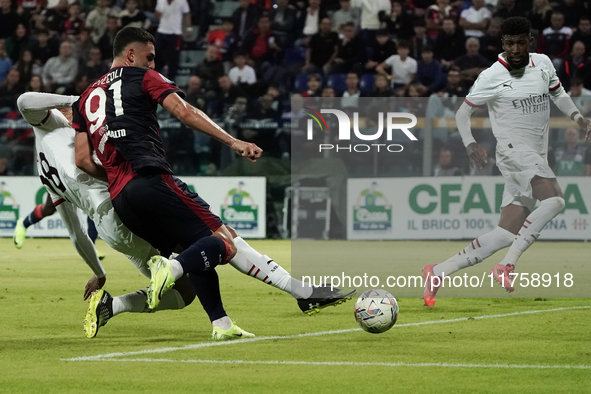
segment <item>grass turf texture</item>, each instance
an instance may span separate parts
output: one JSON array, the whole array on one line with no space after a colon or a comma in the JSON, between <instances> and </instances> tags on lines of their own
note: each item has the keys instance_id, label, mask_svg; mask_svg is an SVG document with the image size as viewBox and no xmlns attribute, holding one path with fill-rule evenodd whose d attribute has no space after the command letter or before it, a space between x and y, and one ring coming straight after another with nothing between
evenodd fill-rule
<instances>
[{"instance_id":1,"label":"grass turf texture","mask_svg":"<svg viewBox=\"0 0 591 394\"><path fill-rule=\"evenodd\" d=\"M84 337L81 322L87 306L81 299L84 286L92 274L66 239L28 239L22 250L15 250L11 239L0 239L1 259L0 318L0 392L15 393L37 392L60 393L91 391L126 393L145 392L163 393L228 392L316 393L371 392L588 392L591 382L591 371L587 369L546 369L517 367L527 365L591 366L591 346L588 329L591 323L591 309L579 309L481 319L468 319L480 316L591 305L591 299L488 299L441 298L434 308L424 308L420 298L399 298L401 311L397 325L385 334L373 335L357 330L353 317L353 301L309 317L302 314L293 299L270 286L245 276L228 266L218 268L227 313L242 327L260 337L285 336L334 330L353 330L338 334L270 340L105 358L94 361L61 361L76 357L210 343L211 327L198 301L185 310L160 312L155 314L123 314L112 319L92 341ZM148 282L125 259L99 241L97 247L108 255L103 263L108 273L106 289L116 296L147 286ZM418 247L422 256L436 262L448 257L448 251L462 249L466 242L389 242L398 259L413 260ZM290 267L290 243L286 241L251 241L252 246L274 258L286 268ZM537 243L527 254L529 260L545 264L549 250L567 244ZM239 364L236 360L250 362L273 361L295 361L309 364ZM437 324L410 326L406 324L458 318L466 320ZM377 366L358 363L406 363L415 366ZM358 365L314 365L309 362L350 362ZM586 244L572 243L569 248L578 251L588 249ZM459 366L424 366L425 363L463 364ZM226 364L213 364L211 360L230 362ZM495 364L515 367L493 368Z\"/></svg>"}]
</instances>

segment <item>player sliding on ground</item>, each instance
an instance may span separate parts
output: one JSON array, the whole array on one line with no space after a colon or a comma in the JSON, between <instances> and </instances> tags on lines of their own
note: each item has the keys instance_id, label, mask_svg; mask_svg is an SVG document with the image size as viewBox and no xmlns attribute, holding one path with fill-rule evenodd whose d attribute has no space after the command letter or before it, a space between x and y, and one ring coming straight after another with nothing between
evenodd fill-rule
<instances>
[{"instance_id":1,"label":"player sliding on ground","mask_svg":"<svg viewBox=\"0 0 591 394\"><path fill-rule=\"evenodd\" d=\"M114 249L126 255L145 276L150 277L147 263L151 257L158 254L147 242L131 233L120 221L112 206L106 182L90 176L76 167L74 156L74 143L75 131L70 127L72 114L70 105L79 97L39 93L27 93L19 97L18 106L25 119L32 125L36 139L36 149L39 155L38 168L52 202L63 219L75 247L94 274L85 287L84 300L91 298L91 304L84 323L86 337L95 337L99 330L111 317L124 312L151 312L146 306L146 288L118 297L113 297L102 289L106 281L106 274L96 255L94 248L76 212L77 207L90 216L98 224L97 230L103 240ZM325 288L314 288L303 286L301 282L291 277L287 271L269 257L259 253L230 228L238 252L229 263L242 272L294 296L303 312L310 314L325 306L338 304L346 299ZM180 309L190 304L195 297L195 292L190 282L185 278L178 281L174 287L164 294L157 310ZM93 173L98 177L104 176L104 170L93 162L96 167ZM213 339L228 339L218 336ZM309 303L320 306L309 307Z\"/></svg>"},{"instance_id":2,"label":"player sliding on ground","mask_svg":"<svg viewBox=\"0 0 591 394\"><path fill-rule=\"evenodd\" d=\"M481 73L456 115L456 122L472 166L482 168L487 161L487 151L474 140L470 127L470 117L477 107L487 105L494 135L497 140L496 160L505 182L499 224L494 230L475 239L466 248L442 263L426 265L423 269L425 288L423 295L425 305L433 306L441 281L434 278L450 275L459 270L481 262L502 248L510 247L504 259L490 270L493 276L508 292L514 291L512 275L520 255L534 243L547 223L563 210L565 203L563 194L547 161L550 108L550 98L563 113L577 123L586 133L586 139L590 138L589 121L584 119L560 83L551 60L546 55L528 52L532 42L531 25L528 19L521 17L510 17L501 24L503 51L498 57L498 61ZM539 207L534 211L535 201L540 201Z\"/></svg>"}]
</instances>

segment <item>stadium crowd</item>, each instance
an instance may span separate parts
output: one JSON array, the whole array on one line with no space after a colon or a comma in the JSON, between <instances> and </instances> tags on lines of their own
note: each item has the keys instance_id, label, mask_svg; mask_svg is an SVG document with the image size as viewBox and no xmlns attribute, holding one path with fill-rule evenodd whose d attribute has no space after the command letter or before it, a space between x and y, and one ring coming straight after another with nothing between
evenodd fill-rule
<instances>
[{"instance_id":1,"label":"stadium crowd","mask_svg":"<svg viewBox=\"0 0 591 394\"><path fill-rule=\"evenodd\" d=\"M286 159L290 157L291 121L304 119L302 108L291 108L291 99L314 97L354 110L358 108L360 98L382 97L424 98L403 102L398 109L423 111L422 116L451 117L481 71L490 66L501 52L500 22L509 16L526 16L532 23L536 50L551 58L566 89L586 116L591 115L591 2L575 0L474 0L470 1L428 0L238 0L231 17L215 18L215 10L221 2L201 0L90 0L79 3L74 0L0 0L0 117L0 175L32 175L34 171L32 132L17 122L16 98L25 91L50 92L76 95L109 70L114 36L124 26L137 26L152 32L156 38L156 70L179 84L186 92L186 100L199 108L240 138L257 143L271 156ZM163 138L174 170L181 175L214 174L228 163L227 156L218 144L175 123L163 112L161 116ZM559 175L591 175L591 148L583 145L578 131L562 130L553 134L554 153L550 159ZM447 130L439 135L435 129L435 157L440 159L433 173L439 175L469 174L460 140ZM412 157L407 162L420 169L421 140L407 150ZM494 138L482 132L483 143L494 158ZM195 61L183 59L183 54L204 52L203 57ZM495 174L494 164L482 174Z\"/></svg>"}]
</instances>

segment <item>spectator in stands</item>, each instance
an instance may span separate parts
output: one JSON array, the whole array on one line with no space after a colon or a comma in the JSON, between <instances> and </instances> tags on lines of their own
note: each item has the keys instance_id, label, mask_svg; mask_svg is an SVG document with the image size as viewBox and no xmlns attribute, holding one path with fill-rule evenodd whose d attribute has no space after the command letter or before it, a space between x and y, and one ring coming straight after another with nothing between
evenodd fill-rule
<instances>
[{"instance_id":1,"label":"spectator in stands","mask_svg":"<svg viewBox=\"0 0 591 394\"><path fill-rule=\"evenodd\" d=\"M28 92L47 92L43 83L42 79L40 75L33 75L29 81L28 82L25 89Z\"/></svg>"},{"instance_id":2,"label":"spectator in stands","mask_svg":"<svg viewBox=\"0 0 591 394\"><path fill-rule=\"evenodd\" d=\"M417 61L409 56L409 48L406 42L401 41L398 45L397 54L392 56L376 67L376 72L386 76L386 78L390 80L392 88L396 90L412 82L417 71ZM391 71L389 75L386 71L387 66Z\"/></svg>"},{"instance_id":3,"label":"spectator in stands","mask_svg":"<svg viewBox=\"0 0 591 394\"><path fill-rule=\"evenodd\" d=\"M5 39L11 36L14 32L19 22L19 18L17 14L12 9L11 4L11 0L0 0L0 39Z\"/></svg>"},{"instance_id":4,"label":"spectator in stands","mask_svg":"<svg viewBox=\"0 0 591 394\"><path fill-rule=\"evenodd\" d=\"M372 48L371 55L369 61L365 65L366 71L371 72L375 72L375 68L382 63L391 56L397 54L397 48L395 42L389 38L388 31L386 30L379 30L376 34L376 40Z\"/></svg>"},{"instance_id":5,"label":"spectator in stands","mask_svg":"<svg viewBox=\"0 0 591 394\"><path fill-rule=\"evenodd\" d=\"M238 85L254 85L257 81L255 70L250 66L246 64L246 56L243 54L237 54L234 60L235 66L230 71L228 75L233 84Z\"/></svg>"},{"instance_id":6,"label":"spectator in stands","mask_svg":"<svg viewBox=\"0 0 591 394\"><path fill-rule=\"evenodd\" d=\"M457 8L451 5L449 0L436 0L435 4L428 7L426 13L425 18L427 30L427 34L435 39L440 32L443 26L443 22L444 18L449 17L453 19L457 24L459 17L459 12Z\"/></svg>"},{"instance_id":7,"label":"spectator in stands","mask_svg":"<svg viewBox=\"0 0 591 394\"><path fill-rule=\"evenodd\" d=\"M275 105L276 99L268 94L264 94L255 102L252 108L249 112L249 118L260 120L263 119L275 119L280 118L281 113L277 110Z\"/></svg>"},{"instance_id":8,"label":"spectator in stands","mask_svg":"<svg viewBox=\"0 0 591 394\"><path fill-rule=\"evenodd\" d=\"M109 16L111 16L113 12L110 6L110 0L97 0L97 6L93 10L88 13L85 23L86 24L86 28L90 29L90 33L91 39L94 44L98 44L98 43L101 38L105 33L107 29L107 23Z\"/></svg>"},{"instance_id":9,"label":"spectator in stands","mask_svg":"<svg viewBox=\"0 0 591 394\"><path fill-rule=\"evenodd\" d=\"M489 67L489 61L480 54L479 51L480 44L477 38L472 37L467 39L466 44L466 54L456 59L454 63L461 71L462 79L468 83L472 84L483 70Z\"/></svg>"},{"instance_id":10,"label":"spectator in stands","mask_svg":"<svg viewBox=\"0 0 591 394\"><path fill-rule=\"evenodd\" d=\"M485 6L484 0L472 0L472 6L469 8L461 11L459 24L465 31L465 35L468 37L476 37L478 38L483 37L492 17L491 11L487 8Z\"/></svg>"},{"instance_id":11,"label":"spectator in stands","mask_svg":"<svg viewBox=\"0 0 591 394\"><path fill-rule=\"evenodd\" d=\"M528 7L531 3L524 1L517 3L517 0L499 0L499 4L495 13L493 13L493 17L497 17L503 19L503 20L514 16L525 16L526 12L526 7Z\"/></svg>"},{"instance_id":12,"label":"spectator in stands","mask_svg":"<svg viewBox=\"0 0 591 394\"><path fill-rule=\"evenodd\" d=\"M459 68L456 66L452 66L448 72L446 85L444 89L431 95L429 101L428 110L432 117L447 117L454 118L457 110L464 100L464 97L468 94L469 90L462 80ZM448 135L448 129L444 132ZM440 138L444 140L447 138Z\"/></svg>"},{"instance_id":13,"label":"spectator in stands","mask_svg":"<svg viewBox=\"0 0 591 394\"><path fill-rule=\"evenodd\" d=\"M392 97L394 94L387 79L385 75L377 74L375 77L374 88L369 95L371 97Z\"/></svg>"},{"instance_id":14,"label":"spectator in stands","mask_svg":"<svg viewBox=\"0 0 591 394\"><path fill-rule=\"evenodd\" d=\"M220 117L227 114L229 108L235 104L238 99L245 98L249 96L239 86L233 85L231 81L227 75L222 75L218 80L219 91L216 97L217 101L213 114L214 117Z\"/></svg>"},{"instance_id":15,"label":"spectator in stands","mask_svg":"<svg viewBox=\"0 0 591 394\"><path fill-rule=\"evenodd\" d=\"M50 91L55 92L57 88L64 87L64 88L71 87L78 72L78 60L72 56L71 44L65 40L60 46L59 55L48 60L43 69L43 80L44 84Z\"/></svg>"},{"instance_id":16,"label":"spectator in stands","mask_svg":"<svg viewBox=\"0 0 591 394\"><path fill-rule=\"evenodd\" d=\"M434 48L435 48L435 57L441 61L442 68L446 70L453 65L453 61L466 53L465 44L466 38L462 29L457 27L453 18L444 18L442 26L442 30L437 37Z\"/></svg>"},{"instance_id":17,"label":"spectator in stands","mask_svg":"<svg viewBox=\"0 0 591 394\"><path fill-rule=\"evenodd\" d=\"M414 35L410 41L409 47L410 49L409 56L416 59L420 57L422 50L425 45L429 45L434 46L435 42L427 33L425 21L421 19L415 21L415 23L413 27Z\"/></svg>"},{"instance_id":18,"label":"spectator in stands","mask_svg":"<svg viewBox=\"0 0 591 394\"><path fill-rule=\"evenodd\" d=\"M269 17L271 21L271 28L276 37L278 45L283 48L288 48L292 47L295 41L296 37L297 16L295 10L289 6L289 0L277 0L276 7L271 10L269 14Z\"/></svg>"},{"instance_id":19,"label":"spectator in stands","mask_svg":"<svg viewBox=\"0 0 591 394\"><path fill-rule=\"evenodd\" d=\"M7 55L5 49L5 41L4 39L0 39L0 83L4 81L13 65L12 61L11 60Z\"/></svg>"},{"instance_id":20,"label":"spectator in stands","mask_svg":"<svg viewBox=\"0 0 591 394\"><path fill-rule=\"evenodd\" d=\"M532 8L526 13L526 17L530 20L532 27L533 33L537 35L541 34L542 31L551 25L552 8L550 5L548 0L534 0L533 3Z\"/></svg>"},{"instance_id":21,"label":"spectator in stands","mask_svg":"<svg viewBox=\"0 0 591 394\"><path fill-rule=\"evenodd\" d=\"M356 28L359 29L360 27L361 9L357 7L351 7L351 0L340 0L340 9L334 12L331 19L332 21L332 26L333 30L337 32L341 30L342 26L349 22L353 22Z\"/></svg>"},{"instance_id":22,"label":"spectator in stands","mask_svg":"<svg viewBox=\"0 0 591 394\"><path fill-rule=\"evenodd\" d=\"M83 29L78 35L74 36L70 36L68 40L72 43L72 53L74 57L78 59L82 63L87 59L93 46L94 46L90 38L90 33L88 29Z\"/></svg>"},{"instance_id":23,"label":"spectator in stands","mask_svg":"<svg viewBox=\"0 0 591 394\"><path fill-rule=\"evenodd\" d=\"M591 56L591 22L589 16L584 15L580 18L577 31L572 34L570 41L570 46L571 52L573 46L575 42L580 41L585 44L585 56L586 58Z\"/></svg>"},{"instance_id":24,"label":"spectator in stands","mask_svg":"<svg viewBox=\"0 0 591 394\"><path fill-rule=\"evenodd\" d=\"M68 8L68 19L64 23L64 35L65 37L78 35L85 27L85 23L80 15L81 11L79 3L71 3Z\"/></svg>"},{"instance_id":25,"label":"spectator in stands","mask_svg":"<svg viewBox=\"0 0 591 394\"><path fill-rule=\"evenodd\" d=\"M421 58L417 64L417 71L414 79L422 96L427 96L435 92L442 90L445 84L445 76L442 70L441 65L434 57L433 48L425 45Z\"/></svg>"},{"instance_id":26,"label":"spectator in stands","mask_svg":"<svg viewBox=\"0 0 591 394\"><path fill-rule=\"evenodd\" d=\"M28 83L28 82L34 74L40 74L43 68L35 63L30 50L26 49L21 53L21 57L15 65L15 66L19 71L21 78L21 83L24 84Z\"/></svg>"},{"instance_id":27,"label":"spectator in stands","mask_svg":"<svg viewBox=\"0 0 591 394\"><path fill-rule=\"evenodd\" d=\"M198 76L194 75L189 78L189 79L185 93L186 93L185 100L190 104L202 110L205 110L206 104L206 93L202 86L201 80Z\"/></svg>"},{"instance_id":28,"label":"spectator in stands","mask_svg":"<svg viewBox=\"0 0 591 394\"><path fill-rule=\"evenodd\" d=\"M480 38L480 52L489 62L491 64L497 61L498 55L503 51L502 47L501 32L500 26L502 21L498 18L493 18L490 23L485 36Z\"/></svg>"},{"instance_id":29,"label":"spectator in stands","mask_svg":"<svg viewBox=\"0 0 591 394\"><path fill-rule=\"evenodd\" d=\"M390 15L386 20L386 28L395 40L410 40L413 35L413 22L414 16L412 10L405 6L401 0L394 0L392 3L392 7Z\"/></svg>"},{"instance_id":30,"label":"spectator in stands","mask_svg":"<svg viewBox=\"0 0 591 394\"><path fill-rule=\"evenodd\" d=\"M310 38L319 32L319 27L320 23L323 19L328 17L325 11L320 8L321 0L309 0L309 5L305 12L302 16L302 21L299 23L302 27L301 32L304 39L304 43L308 43Z\"/></svg>"},{"instance_id":31,"label":"spectator in stands","mask_svg":"<svg viewBox=\"0 0 591 394\"><path fill-rule=\"evenodd\" d=\"M225 36L222 46L221 51L221 55L222 61L224 65L224 69L229 71L232 66L234 57L239 44L240 40L238 36L233 29ZM233 22L229 22L233 26Z\"/></svg>"},{"instance_id":32,"label":"spectator in stands","mask_svg":"<svg viewBox=\"0 0 591 394\"><path fill-rule=\"evenodd\" d=\"M556 161L554 171L557 176L591 176L591 150L587 149L580 141L580 133L578 129L574 128L565 129L565 145L556 149L555 154Z\"/></svg>"},{"instance_id":33,"label":"spectator in stands","mask_svg":"<svg viewBox=\"0 0 591 394\"><path fill-rule=\"evenodd\" d=\"M591 87L591 63L589 59L585 57L586 48L584 43L580 41L573 44L570 56L566 58L558 71L558 75L563 86L566 91L570 90L570 81L573 77L577 77L583 80L583 84L587 88Z\"/></svg>"},{"instance_id":34,"label":"spectator in stands","mask_svg":"<svg viewBox=\"0 0 591 394\"><path fill-rule=\"evenodd\" d=\"M181 46L183 39L183 21L185 25L185 29L184 33L187 37L191 35L193 30L189 5L187 0L176 0L172 1L166 0L158 0L156 5L155 14L159 21L158 27L155 37L155 47L158 48L158 55L155 59L155 70L166 75L171 79L176 77L179 63ZM166 65L168 68L167 72L163 72Z\"/></svg>"},{"instance_id":35,"label":"spectator in stands","mask_svg":"<svg viewBox=\"0 0 591 394\"><path fill-rule=\"evenodd\" d=\"M207 42L211 45L215 45L220 51L219 55L219 59L223 61L222 56L224 41L228 34L231 34L234 26L231 19L224 19L222 25L221 29L217 29L210 32L207 37Z\"/></svg>"},{"instance_id":36,"label":"spectator in stands","mask_svg":"<svg viewBox=\"0 0 591 394\"><path fill-rule=\"evenodd\" d=\"M352 0L352 6L361 8L361 26L362 36L366 46L371 46L375 40L375 36L377 32L381 27L382 21L386 21L391 11L392 6L389 0Z\"/></svg>"},{"instance_id":37,"label":"spectator in stands","mask_svg":"<svg viewBox=\"0 0 591 394\"><path fill-rule=\"evenodd\" d=\"M283 49L279 47L276 41L276 38L270 28L270 21L268 16L263 15L258 20L256 29L249 33L244 39L240 50L249 55L249 57L258 67L265 63L275 64L279 59Z\"/></svg>"},{"instance_id":38,"label":"spectator in stands","mask_svg":"<svg viewBox=\"0 0 591 394\"><path fill-rule=\"evenodd\" d=\"M329 86L325 86L322 90L321 95L321 97L326 98L332 97L336 97L335 91L333 87Z\"/></svg>"},{"instance_id":39,"label":"spectator in stands","mask_svg":"<svg viewBox=\"0 0 591 394\"><path fill-rule=\"evenodd\" d=\"M49 7L42 12L41 16L38 20L39 24L40 22L44 28L50 31L52 36L57 32L59 36L64 32L65 22L69 18L68 9L68 0L60 0L54 7Z\"/></svg>"},{"instance_id":40,"label":"spectator in stands","mask_svg":"<svg viewBox=\"0 0 591 394\"><path fill-rule=\"evenodd\" d=\"M306 54L306 62L303 71L306 72L317 72L328 71L331 64L336 57L338 52L339 38L336 32L331 31L331 23L329 18L323 18L320 23L319 32L311 37Z\"/></svg>"},{"instance_id":41,"label":"spectator in stands","mask_svg":"<svg viewBox=\"0 0 591 394\"><path fill-rule=\"evenodd\" d=\"M8 159L5 157L0 157L0 176L7 176L12 174L9 172L8 163Z\"/></svg>"},{"instance_id":42,"label":"spectator in stands","mask_svg":"<svg viewBox=\"0 0 591 394\"><path fill-rule=\"evenodd\" d=\"M91 48L89 55L87 59L80 59L83 60L81 69L81 73L87 76L91 83L95 81L104 75L108 72L110 67L102 59L102 54L100 49L97 45Z\"/></svg>"},{"instance_id":43,"label":"spectator in stands","mask_svg":"<svg viewBox=\"0 0 591 394\"><path fill-rule=\"evenodd\" d=\"M303 97L317 97L319 93L319 89L321 85L321 79L319 75L317 74L311 74L308 76L307 85L308 89L300 94Z\"/></svg>"},{"instance_id":44,"label":"spectator in stands","mask_svg":"<svg viewBox=\"0 0 591 394\"><path fill-rule=\"evenodd\" d=\"M344 37L339 43L336 57L333 61L331 72L336 73L347 73L349 72L362 73L366 62L366 48L362 40L357 34L357 30L353 22L347 22L342 29Z\"/></svg>"},{"instance_id":45,"label":"spectator in stands","mask_svg":"<svg viewBox=\"0 0 591 394\"><path fill-rule=\"evenodd\" d=\"M255 26L259 17L259 13L256 6L250 3L250 0L239 0L239 6L233 14L232 18L234 25L234 31L239 38L239 39L243 39Z\"/></svg>"},{"instance_id":46,"label":"spectator in stands","mask_svg":"<svg viewBox=\"0 0 591 394\"><path fill-rule=\"evenodd\" d=\"M71 86L65 89L64 90L63 94L68 95L72 95L79 96L83 94L86 89L90 84L90 81L87 75L81 73L75 76L74 82Z\"/></svg>"},{"instance_id":47,"label":"spectator in stands","mask_svg":"<svg viewBox=\"0 0 591 394\"><path fill-rule=\"evenodd\" d=\"M462 176L462 170L454 164L454 153L452 149L448 147L443 147L440 151L439 160L434 169L434 176L440 177L443 176Z\"/></svg>"},{"instance_id":48,"label":"spectator in stands","mask_svg":"<svg viewBox=\"0 0 591 394\"><path fill-rule=\"evenodd\" d=\"M564 25L564 15L561 13L556 11L552 13L551 20L551 26L543 30L542 34L539 38L538 48L537 49L538 53L543 53L549 56L553 61L556 68L559 68L562 59L566 58L570 47L569 44L570 37L572 36L573 32L571 28Z\"/></svg>"},{"instance_id":49,"label":"spectator in stands","mask_svg":"<svg viewBox=\"0 0 591 394\"><path fill-rule=\"evenodd\" d=\"M199 76L203 83L205 90L209 92L217 89L218 85L217 84L218 80L224 75L224 68L221 60L218 59L218 55L219 51L217 47L211 44L207 49L202 63L197 66L193 74Z\"/></svg>"},{"instance_id":50,"label":"spectator in stands","mask_svg":"<svg viewBox=\"0 0 591 394\"><path fill-rule=\"evenodd\" d=\"M579 0L562 0L557 7L557 10L563 14L565 18L565 26L569 26L574 27L577 23L582 15L587 15L588 12ZM588 1L585 2L588 3Z\"/></svg>"},{"instance_id":51,"label":"spectator in stands","mask_svg":"<svg viewBox=\"0 0 591 394\"><path fill-rule=\"evenodd\" d=\"M583 116L587 116L591 115L591 90L585 88L583 82L581 78L575 76L570 82L570 89L568 92L568 94L572 99L576 106L580 111Z\"/></svg>"},{"instance_id":52,"label":"spectator in stands","mask_svg":"<svg viewBox=\"0 0 591 394\"><path fill-rule=\"evenodd\" d=\"M103 59L108 60L113 59L113 45L114 39L119 29L118 24L118 17L110 16L107 21L107 27L105 32L99 40L98 45L101 50L102 55Z\"/></svg>"},{"instance_id":53,"label":"spectator in stands","mask_svg":"<svg viewBox=\"0 0 591 394\"><path fill-rule=\"evenodd\" d=\"M44 29L38 31L37 36L37 41L33 44L31 48L33 56L36 62L42 67L50 58L58 55L59 51L59 44L57 39L55 38L50 39L49 32Z\"/></svg>"},{"instance_id":54,"label":"spectator in stands","mask_svg":"<svg viewBox=\"0 0 591 394\"><path fill-rule=\"evenodd\" d=\"M119 27L121 28L129 26L145 29L147 30L150 27L151 23L142 10L139 9L137 0L125 0L125 9L119 12L118 16L119 18Z\"/></svg>"},{"instance_id":55,"label":"spectator in stands","mask_svg":"<svg viewBox=\"0 0 591 394\"><path fill-rule=\"evenodd\" d=\"M12 111L17 109L16 102L18 98L24 91L24 85L20 81L20 75L19 71L15 67L9 71L7 76L5 80L0 84L0 108L9 107Z\"/></svg>"},{"instance_id":56,"label":"spectator in stands","mask_svg":"<svg viewBox=\"0 0 591 394\"><path fill-rule=\"evenodd\" d=\"M14 65L17 62L21 54L24 49L28 48L29 44L29 38L28 34L27 29L23 24L19 23L16 28L15 33L5 40L5 49L7 54L10 58Z\"/></svg>"},{"instance_id":57,"label":"spectator in stands","mask_svg":"<svg viewBox=\"0 0 591 394\"><path fill-rule=\"evenodd\" d=\"M346 82L347 89L343 92L341 102L341 107L345 108L354 109L359 108L359 99L362 95L359 85L360 85L360 80L358 75L353 72L347 73Z\"/></svg>"}]
</instances>

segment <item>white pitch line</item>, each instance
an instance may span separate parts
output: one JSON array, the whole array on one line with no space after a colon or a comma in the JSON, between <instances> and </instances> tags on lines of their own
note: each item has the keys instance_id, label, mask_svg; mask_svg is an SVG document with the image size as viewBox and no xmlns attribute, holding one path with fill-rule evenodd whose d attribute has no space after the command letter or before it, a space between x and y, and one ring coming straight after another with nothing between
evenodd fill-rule
<instances>
[{"instance_id":1,"label":"white pitch line","mask_svg":"<svg viewBox=\"0 0 591 394\"><path fill-rule=\"evenodd\" d=\"M397 362L393 363L381 362L337 362L329 361L325 362L307 361L251 360L214 360L192 359L179 360L169 359L161 359L141 358L135 359L105 358L100 361L129 362L144 362L189 363L212 364L239 364L254 365L258 364L271 365L302 365L325 366L355 366L390 367L432 367L455 368L491 368L514 369L591 369L591 365L541 365L519 364L483 364L461 363L409 363Z\"/></svg>"},{"instance_id":2,"label":"white pitch line","mask_svg":"<svg viewBox=\"0 0 591 394\"><path fill-rule=\"evenodd\" d=\"M151 354L164 353L182 350L189 350L217 346L226 346L239 344L272 340L294 339L299 338L339 334L362 330L359 328L352 328L350 329L335 330L280 336L273 336L261 337L221 342L208 342L189 345L178 347L170 347L127 352L118 352L89 356L76 357L59 360L63 361L98 361L118 357L146 354ZM591 306L576 306L574 307L567 307L529 311L515 312L505 314L487 315L473 317L419 322L400 324L395 325L394 328L421 326L422 325L440 324L496 318L550 312L583 309L589 309Z\"/></svg>"}]
</instances>

